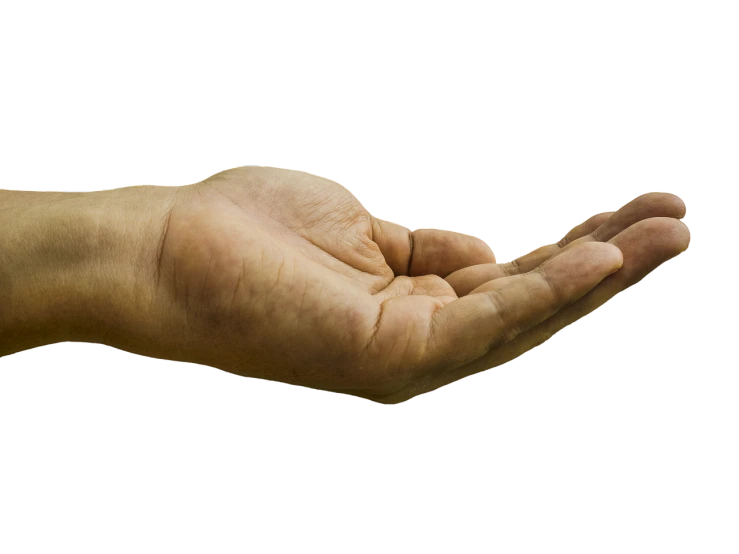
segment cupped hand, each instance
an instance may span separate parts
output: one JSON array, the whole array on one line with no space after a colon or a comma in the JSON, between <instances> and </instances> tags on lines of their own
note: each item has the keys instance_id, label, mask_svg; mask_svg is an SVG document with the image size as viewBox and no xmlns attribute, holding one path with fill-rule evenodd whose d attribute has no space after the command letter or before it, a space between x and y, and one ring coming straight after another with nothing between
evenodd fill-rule
<instances>
[{"instance_id":1,"label":"cupped hand","mask_svg":"<svg viewBox=\"0 0 739 554\"><path fill-rule=\"evenodd\" d=\"M491 249L478 238L447 231L408 229L373 217L347 190L335 182L301 172L247 166L221 173L199 183L178 189L167 212L157 250L151 308L136 337L116 346L154 356L205 364L238 374L357 395L381 402L399 402L475 373L501 364L542 343L559 330L593 310L689 246L689 231L681 221L686 209L675 195L654 193L641 196L615 212L596 215L576 227L563 239L508 263L497 263Z\"/></svg>"}]
</instances>

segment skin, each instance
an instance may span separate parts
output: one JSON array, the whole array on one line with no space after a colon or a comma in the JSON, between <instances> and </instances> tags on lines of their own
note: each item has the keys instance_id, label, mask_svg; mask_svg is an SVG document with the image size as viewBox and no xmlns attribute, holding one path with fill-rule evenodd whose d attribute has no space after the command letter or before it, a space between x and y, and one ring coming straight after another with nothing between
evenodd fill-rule
<instances>
[{"instance_id":1,"label":"skin","mask_svg":"<svg viewBox=\"0 0 739 554\"><path fill-rule=\"evenodd\" d=\"M332 181L301 172L261 167L243 167L220 173L201 182L183 187L136 187L89 193L41 193L0 191L0 296L0 356L59 341L99 342L147 356L205 364L238 374L356 395L383 403L396 403L504 363L542 343L565 326L586 315L689 246L689 231L679 219L686 213L683 202L672 194L652 193L638 197L615 212L597 214L574 228L561 240L508 263L497 263L491 249L478 238L447 231L409 229L372 217L346 189Z\"/></svg>"}]
</instances>

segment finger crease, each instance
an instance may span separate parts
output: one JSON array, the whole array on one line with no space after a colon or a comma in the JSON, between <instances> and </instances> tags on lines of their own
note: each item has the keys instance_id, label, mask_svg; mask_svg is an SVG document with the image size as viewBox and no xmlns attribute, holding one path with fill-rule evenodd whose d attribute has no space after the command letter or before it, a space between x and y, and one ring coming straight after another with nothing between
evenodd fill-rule
<instances>
[{"instance_id":1,"label":"finger crease","mask_svg":"<svg viewBox=\"0 0 739 554\"><path fill-rule=\"evenodd\" d=\"M377 318L372 330L370 337L367 343L365 348L365 352L368 352L372 345L375 341L377 337L383 312L383 309L385 301L380 303Z\"/></svg>"},{"instance_id":2,"label":"finger crease","mask_svg":"<svg viewBox=\"0 0 739 554\"><path fill-rule=\"evenodd\" d=\"M409 232L409 252L408 263L406 273L406 275L410 276L410 273L412 262L414 250L414 241L413 232Z\"/></svg>"}]
</instances>

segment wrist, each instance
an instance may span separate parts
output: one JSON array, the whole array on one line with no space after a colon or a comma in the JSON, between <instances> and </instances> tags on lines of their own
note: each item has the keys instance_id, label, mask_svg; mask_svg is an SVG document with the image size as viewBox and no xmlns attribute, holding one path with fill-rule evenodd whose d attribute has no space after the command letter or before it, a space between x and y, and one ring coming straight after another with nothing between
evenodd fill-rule
<instances>
[{"instance_id":1,"label":"wrist","mask_svg":"<svg viewBox=\"0 0 739 554\"><path fill-rule=\"evenodd\" d=\"M146 186L85 193L0 191L0 346L0 356L40 345L64 341L108 342L106 337L116 334L140 315L152 299L158 246L168 212L176 194L176 188Z\"/></svg>"}]
</instances>

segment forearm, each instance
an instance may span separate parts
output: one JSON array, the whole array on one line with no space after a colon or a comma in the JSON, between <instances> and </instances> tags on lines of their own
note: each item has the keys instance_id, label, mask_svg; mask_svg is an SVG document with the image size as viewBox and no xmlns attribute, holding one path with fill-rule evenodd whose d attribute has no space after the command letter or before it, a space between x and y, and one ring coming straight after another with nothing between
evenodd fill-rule
<instances>
[{"instance_id":1,"label":"forearm","mask_svg":"<svg viewBox=\"0 0 739 554\"><path fill-rule=\"evenodd\" d=\"M161 234L167 197L172 195L174 189L158 187L136 187L99 192L76 193L0 191L0 356L46 344L63 341L105 341L106 337L118 332L121 326L130 326L134 314L140 314L151 298L150 276L156 271L156 237Z\"/></svg>"}]
</instances>

